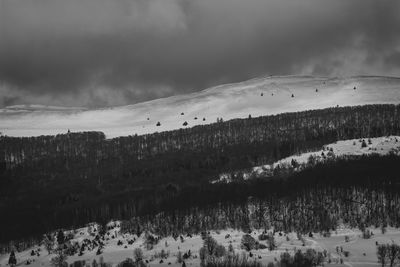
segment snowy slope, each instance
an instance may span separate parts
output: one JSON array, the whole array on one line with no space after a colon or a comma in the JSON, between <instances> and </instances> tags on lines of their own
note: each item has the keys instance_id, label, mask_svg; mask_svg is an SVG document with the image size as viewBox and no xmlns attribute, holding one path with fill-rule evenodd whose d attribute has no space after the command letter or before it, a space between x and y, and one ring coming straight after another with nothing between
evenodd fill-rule
<instances>
[{"instance_id":1,"label":"snowy slope","mask_svg":"<svg viewBox=\"0 0 400 267\"><path fill-rule=\"evenodd\" d=\"M276 77L259 78L239 83L223 85L204 90L193 94L181 95L126 106L94 110L85 110L77 108L65 109L53 107L48 108L37 106L29 106L11 107L0 110L0 132L7 135L16 136L35 136L45 134L65 133L69 129L73 131L102 131L109 137L151 133L176 129L202 124L214 123L219 117L225 120L236 118L246 118L250 113L253 117L273 114L330 107L385 103L400 104L400 78L376 77L326 78L296 76ZM183 127L185 121L189 124ZM160 122L160 126L155 125Z\"/></svg>"},{"instance_id":2,"label":"snowy slope","mask_svg":"<svg viewBox=\"0 0 400 267\"><path fill-rule=\"evenodd\" d=\"M296 161L299 166L295 170L300 170L309 160L311 156L317 162L322 162L333 157L349 156L354 155L372 155L370 154L387 155L390 153L400 155L400 136L386 136L384 137L342 140L331 144L324 145L322 149L320 150L290 156L282 159L274 163L261 166L256 166L249 170L244 170L233 173L237 178L240 173L239 177L245 179L269 176L272 175L272 170L278 166L282 168L292 168L292 160ZM232 173L222 173L217 179L212 181L212 183L220 183L218 182L228 183L232 181ZM366 146L363 146L363 141Z\"/></svg>"},{"instance_id":3,"label":"snowy slope","mask_svg":"<svg viewBox=\"0 0 400 267\"><path fill-rule=\"evenodd\" d=\"M386 234L382 234L379 228L369 229L375 233L371 239L362 239L360 230L350 228L345 225L339 225L338 229L331 233L331 237L324 237L318 233L314 233L312 238L305 237L304 242L298 239L296 233L282 233L276 232L274 236L277 246L276 250L270 251L266 249L252 250L253 258L265 265L273 261L285 252L293 253L299 249L304 251L309 248L319 251L327 250L331 255L332 261L336 261L341 257L336 252L336 246L346 246L343 236L349 236L350 240L347 250L351 251L352 258L344 260L352 260L358 267L366 263L371 266L375 266L376 260L376 247L375 242L383 243L398 242L400 238L400 230L388 226ZM178 267L183 265L177 263L177 256L178 252L184 253L190 250L192 256L186 260L186 266L200 266L199 251L203 244L201 235L183 236L183 242L170 236L163 238L151 249L147 249L144 244L144 233L139 238L135 235L121 233L118 226L108 232L103 251L101 255L96 255L97 248L85 250L82 256L76 255L67 257L67 262L70 264L76 261L83 261L90 265L95 259L98 263L102 256L104 261L114 266L127 258L133 258L133 249L141 248L144 255L144 260L148 262L148 266L171 266ZM50 261L56 254L48 254L42 244L21 252L16 252L17 266L25 266L28 260L31 267L46 267L51 266ZM247 253L241 247L241 238L245 233L239 230L228 229L219 231L210 231L211 236L220 244L227 248L231 243L236 254ZM96 227L95 223L90 226L74 230L74 237L70 242L82 244L83 239L94 240L93 232ZM0 266L7 266L8 254L0 255ZM252 230L250 234L255 240L262 233L263 229ZM163 250L169 255L160 259L159 254ZM357 252L361 255L366 252L369 257L363 256L357 258ZM32 249L40 255L31 256ZM127 242L131 240L135 240L131 245ZM122 245L118 245L118 241L122 241ZM266 245L266 241L259 242Z\"/></svg>"}]
</instances>

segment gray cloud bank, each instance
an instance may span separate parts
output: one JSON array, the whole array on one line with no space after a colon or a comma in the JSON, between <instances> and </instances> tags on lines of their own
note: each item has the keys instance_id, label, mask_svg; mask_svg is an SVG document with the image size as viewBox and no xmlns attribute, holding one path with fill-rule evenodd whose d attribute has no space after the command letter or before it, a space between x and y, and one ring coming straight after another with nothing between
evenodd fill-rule
<instances>
[{"instance_id":1,"label":"gray cloud bank","mask_svg":"<svg viewBox=\"0 0 400 267\"><path fill-rule=\"evenodd\" d=\"M180 0L0 0L0 106L27 103L95 107L127 104L175 94L191 92L222 83L239 81L262 75L310 74L317 75L347 75L370 74L400 76L400 0Z\"/></svg>"}]
</instances>

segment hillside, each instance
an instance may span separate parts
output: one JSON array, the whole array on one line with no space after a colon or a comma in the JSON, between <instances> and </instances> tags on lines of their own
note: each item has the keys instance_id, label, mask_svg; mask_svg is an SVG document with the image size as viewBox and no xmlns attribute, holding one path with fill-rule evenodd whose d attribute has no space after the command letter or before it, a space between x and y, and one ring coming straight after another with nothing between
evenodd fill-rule
<instances>
[{"instance_id":1,"label":"hillside","mask_svg":"<svg viewBox=\"0 0 400 267\"><path fill-rule=\"evenodd\" d=\"M275 168L291 169L295 171L300 171L307 167L307 165L313 165L317 163L323 163L327 161L332 160L336 157L378 155L400 155L400 136L385 136L383 137L340 140L334 143L326 144L320 149L312 151L289 156L273 163L255 167L245 170L237 170L233 172L220 174L218 179L211 181L211 183L229 183L235 178L246 180L263 177L269 177L273 176L273 172Z\"/></svg>"},{"instance_id":2,"label":"hillside","mask_svg":"<svg viewBox=\"0 0 400 267\"><path fill-rule=\"evenodd\" d=\"M183 266L177 262L177 253L187 254L190 250L191 256L184 260L188 266L200 266L199 251L204 243L200 234L182 235L183 239L170 236L161 238L153 248L147 250L145 242L146 238L144 233L139 236L135 234L124 233L120 231L119 222L110 222L101 255L96 255L97 247L91 245L97 241L95 237L99 227L95 224L90 224L86 227L65 232L66 235L70 235L72 239L67 244L77 244L78 248L84 243L90 244L81 255L77 253L68 257L67 262L71 264L77 261L82 261L90 265L94 260L99 262L101 257L108 263L115 265L127 258L133 258L134 249L140 248L144 255L144 261L148 262L148 266ZM351 263L357 265L366 264L370 266L379 266L376 264L375 242L388 243L394 240L400 240L400 230L390 227L386 233L382 234L380 229L372 228L374 235L372 239L363 239L361 231L341 225L329 238L315 232L312 237L307 237L300 241L295 232L283 233L277 231L274 235L277 248L271 251L267 248L252 251L252 258L257 260L266 266L269 262L274 262L282 253L299 249L305 250L311 248L321 252L327 250L330 258L334 264L344 257L347 264L341 266L347 266ZM32 267L51 266L50 259L56 256L55 252L48 254L44 245L39 245L17 253L17 261L20 265L29 263ZM231 243L236 253L249 253L240 246L241 238L245 233L239 230L228 229L226 230L210 232L211 236L220 244L227 248ZM336 251L336 246L344 246L346 250L350 252L350 258L345 257ZM0 263L3 267L7 264L8 254L0 255ZM251 232L251 236L257 239L263 232L260 228ZM352 240L346 245L345 236ZM267 245L267 241L261 241L262 244ZM338 266L328 264L325 266ZM34 251L35 255L30 254Z\"/></svg>"},{"instance_id":3,"label":"hillside","mask_svg":"<svg viewBox=\"0 0 400 267\"><path fill-rule=\"evenodd\" d=\"M369 156L355 160L346 160L327 165L327 168L320 166L306 172L300 172L287 179L280 179L284 184L257 179L256 183L228 184L209 191L203 197L209 199L218 195L227 197L226 202L198 207L192 204L190 208L161 213L151 216L141 216L113 223L102 222L97 226L91 223L88 227L63 229L67 240L64 247L68 257L68 262L83 261L90 264L95 258L98 263L101 257L113 266L128 257L133 258L133 249L142 248L144 261L148 261L150 266L182 266L175 263L179 252L191 254L186 260L187 265L199 266L199 251L203 244L202 237L204 231L209 231L211 236L226 248L231 244L236 253L243 253L265 264L274 260L287 251L293 253L298 249L304 250L311 248L321 251L327 250L327 260L331 259L333 263L343 259L347 263L357 266L371 265L376 267L376 242L383 243L398 242L400 236L398 210L400 203L399 179L397 175L393 175L400 160L399 156ZM48 254L43 242L26 243L15 241L17 262L21 265L28 264L34 266L50 266L50 259L56 255L55 251ZM247 233L264 245L268 246L268 241L258 237L265 231L273 233L276 246L272 251L266 246L252 249L251 254L241 246L242 237ZM0 256L0 264L6 265L8 257L8 247ZM364 229L374 232L373 236L363 237ZM347 255L337 250L336 246L343 246L345 251L350 251ZM196 198L199 189L190 193L191 198ZM50 233L54 236L59 236L54 228Z\"/></svg>"},{"instance_id":4,"label":"hillside","mask_svg":"<svg viewBox=\"0 0 400 267\"><path fill-rule=\"evenodd\" d=\"M0 110L0 132L10 136L34 136L63 133L69 129L73 131L103 131L107 138L137 134L144 134L171 130L216 122L217 118L227 119L253 117L275 114L340 106L349 106L369 104L400 104L400 78L380 77L322 78L316 77L287 76L289 77L273 77L259 78L239 83L223 85L207 89L197 93L175 96L132 105L94 110L87 110L76 108L62 108L33 105L25 105L8 107Z\"/></svg>"},{"instance_id":5,"label":"hillside","mask_svg":"<svg viewBox=\"0 0 400 267\"><path fill-rule=\"evenodd\" d=\"M340 140L400 135L400 105L368 105L364 106L332 108L245 119L238 119L180 130L154 134L106 139L103 133L99 132L72 133L53 136L27 137L0 137L0 211L4 214L11 214L0 222L3 227L8 227L9 231L0 233L0 240L8 240L41 233L59 227L78 226L90 222L114 218L129 218L141 214L147 214L166 209L180 208L194 200L193 192L217 178L219 174L273 163L291 155L320 149L324 145ZM187 187L191 188L188 194L179 196ZM207 202L213 194L207 194ZM174 197L183 197L180 201ZM31 217L32 221L24 220Z\"/></svg>"}]
</instances>

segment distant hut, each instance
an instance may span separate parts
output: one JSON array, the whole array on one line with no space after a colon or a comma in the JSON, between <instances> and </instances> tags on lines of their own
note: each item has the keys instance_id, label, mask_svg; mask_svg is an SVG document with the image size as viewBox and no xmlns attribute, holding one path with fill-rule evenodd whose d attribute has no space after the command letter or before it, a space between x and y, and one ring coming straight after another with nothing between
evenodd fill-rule
<instances>
[{"instance_id":1,"label":"distant hut","mask_svg":"<svg viewBox=\"0 0 400 267\"><path fill-rule=\"evenodd\" d=\"M263 96L263 93L261 93L261 96Z\"/></svg>"},{"instance_id":2,"label":"distant hut","mask_svg":"<svg viewBox=\"0 0 400 267\"><path fill-rule=\"evenodd\" d=\"M203 117L203 121L206 121L206 119L207 118Z\"/></svg>"},{"instance_id":3,"label":"distant hut","mask_svg":"<svg viewBox=\"0 0 400 267\"><path fill-rule=\"evenodd\" d=\"M161 126L161 123L159 122L157 122L156 126Z\"/></svg>"},{"instance_id":4,"label":"distant hut","mask_svg":"<svg viewBox=\"0 0 400 267\"><path fill-rule=\"evenodd\" d=\"M294 94L292 94L291 97L294 98Z\"/></svg>"},{"instance_id":5,"label":"distant hut","mask_svg":"<svg viewBox=\"0 0 400 267\"><path fill-rule=\"evenodd\" d=\"M197 120L199 118L195 117L194 116L194 120Z\"/></svg>"},{"instance_id":6,"label":"distant hut","mask_svg":"<svg viewBox=\"0 0 400 267\"><path fill-rule=\"evenodd\" d=\"M184 115L184 112L181 112L181 115Z\"/></svg>"}]
</instances>

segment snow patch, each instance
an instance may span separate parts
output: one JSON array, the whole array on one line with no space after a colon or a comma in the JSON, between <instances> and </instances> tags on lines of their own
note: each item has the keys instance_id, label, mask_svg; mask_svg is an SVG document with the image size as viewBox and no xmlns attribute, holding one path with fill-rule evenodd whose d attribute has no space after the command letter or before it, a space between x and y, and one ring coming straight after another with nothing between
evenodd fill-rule
<instances>
[{"instance_id":1,"label":"snow patch","mask_svg":"<svg viewBox=\"0 0 400 267\"><path fill-rule=\"evenodd\" d=\"M314 162L322 162L335 157L357 155L369 155L373 154L382 155L387 155L391 153L398 155L400 155L400 136L387 136L383 137L342 140L331 144L324 145L321 150L304 153L297 155L293 155L282 159L272 164L268 164L254 167L249 170L244 170L220 174L218 179L211 181L211 183L228 183L233 181L236 179L243 180L247 180L251 178L265 177L269 177L273 175L273 170L278 167L281 168L292 168L296 171L300 170L311 160Z\"/></svg>"}]
</instances>

